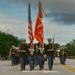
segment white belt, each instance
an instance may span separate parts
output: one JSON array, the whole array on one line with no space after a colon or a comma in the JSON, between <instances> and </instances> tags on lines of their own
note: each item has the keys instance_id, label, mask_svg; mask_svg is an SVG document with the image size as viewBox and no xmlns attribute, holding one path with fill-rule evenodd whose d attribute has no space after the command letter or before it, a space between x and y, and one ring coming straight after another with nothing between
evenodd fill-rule
<instances>
[{"instance_id":1,"label":"white belt","mask_svg":"<svg viewBox=\"0 0 75 75\"><path fill-rule=\"evenodd\" d=\"M52 49L48 49L47 51L54 51Z\"/></svg>"},{"instance_id":2,"label":"white belt","mask_svg":"<svg viewBox=\"0 0 75 75\"><path fill-rule=\"evenodd\" d=\"M20 50L20 52L27 52L24 50Z\"/></svg>"}]
</instances>

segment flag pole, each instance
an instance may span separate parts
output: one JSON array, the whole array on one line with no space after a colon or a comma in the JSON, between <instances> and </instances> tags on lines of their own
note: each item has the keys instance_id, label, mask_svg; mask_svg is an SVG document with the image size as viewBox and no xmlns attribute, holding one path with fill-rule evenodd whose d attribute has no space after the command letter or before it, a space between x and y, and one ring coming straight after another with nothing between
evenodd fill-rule
<instances>
[{"instance_id":1,"label":"flag pole","mask_svg":"<svg viewBox=\"0 0 75 75\"><path fill-rule=\"evenodd\" d=\"M53 50L54 46L55 34L53 36L52 48Z\"/></svg>"}]
</instances>

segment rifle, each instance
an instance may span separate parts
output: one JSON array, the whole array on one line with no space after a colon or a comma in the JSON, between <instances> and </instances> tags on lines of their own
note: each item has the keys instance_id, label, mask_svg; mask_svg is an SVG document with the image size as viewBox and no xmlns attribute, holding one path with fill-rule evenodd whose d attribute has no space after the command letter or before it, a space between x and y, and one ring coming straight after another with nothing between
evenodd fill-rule
<instances>
[{"instance_id":1,"label":"rifle","mask_svg":"<svg viewBox=\"0 0 75 75\"><path fill-rule=\"evenodd\" d=\"M54 46L55 35L53 37L52 48L53 50Z\"/></svg>"}]
</instances>

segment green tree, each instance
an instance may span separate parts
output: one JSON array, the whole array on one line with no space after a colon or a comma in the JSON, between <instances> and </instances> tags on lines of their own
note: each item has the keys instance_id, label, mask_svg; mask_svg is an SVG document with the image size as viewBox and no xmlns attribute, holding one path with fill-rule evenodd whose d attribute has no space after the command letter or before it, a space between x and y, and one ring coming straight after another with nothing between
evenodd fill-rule
<instances>
[{"instance_id":1,"label":"green tree","mask_svg":"<svg viewBox=\"0 0 75 75\"><path fill-rule=\"evenodd\" d=\"M71 56L75 56L75 42L74 38L71 42L66 44L67 50L68 55Z\"/></svg>"},{"instance_id":2,"label":"green tree","mask_svg":"<svg viewBox=\"0 0 75 75\"><path fill-rule=\"evenodd\" d=\"M18 46L20 42L17 37L14 36L10 34L6 34L6 33L0 31L0 54L3 58L4 56L6 59L9 54L10 49L12 45L17 46Z\"/></svg>"},{"instance_id":3,"label":"green tree","mask_svg":"<svg viewBox=\"0 0 75 75\"><path fill-rule=\"evenodd\" d=\"M56 43L54 44L56 49L57 51L60 47L60 44Z\"/></svg>"},{"instance_id":4,"label":"green tree","mask_svg":"<svg viewBox=\"0 0 75 75\"><path fill-rule=\"evenodd\" d=\"M2 59L4 56L6 60L7 58L7 57L9 54L10 48L8 47L9 46L4 43L1 43L0 41L0 52Z\"/></svg>"}]
</instances>

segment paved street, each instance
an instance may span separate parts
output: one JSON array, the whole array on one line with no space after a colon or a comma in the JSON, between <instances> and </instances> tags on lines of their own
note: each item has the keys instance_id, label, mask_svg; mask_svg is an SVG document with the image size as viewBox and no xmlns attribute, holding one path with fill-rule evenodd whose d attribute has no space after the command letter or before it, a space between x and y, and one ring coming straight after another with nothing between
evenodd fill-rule
<instances>
[{"instance_id":1,"label":"paved street","mask_svg":"<svg viewBox=\"0 0 75 75\"><path fill-rule=\"evenodd\" d=\"M34 74L39 75L75 75L75 59L67 59L66 64L67 65L62 65L59 63L59 59L57 57L54 62L54 65L52 70L50 70L52 71L48 70L48 67L47 62L45 63L44 70L42 70L40 71L38 66L36 67L35 68L33 71L29 71L29 65L26 66L26 70L24 71L20 71L20 65L15 66L11 66L11 61L0 61L0 75L30 75L28 74L32 75L36 75Z\"/></svg>"}]
</instances>

